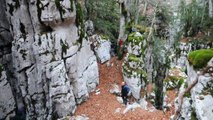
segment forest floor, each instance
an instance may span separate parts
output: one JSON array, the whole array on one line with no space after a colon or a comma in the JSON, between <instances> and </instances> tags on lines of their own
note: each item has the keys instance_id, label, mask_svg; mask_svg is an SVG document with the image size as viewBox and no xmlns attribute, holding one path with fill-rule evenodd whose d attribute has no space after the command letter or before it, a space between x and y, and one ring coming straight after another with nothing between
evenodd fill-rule
<instances>
[{"instance_id":1,"label":"forest floor","mask_svg":"<svg viewBox=\"0 0 213 120\"><path fill-rule=\"evenodd\" d=\"M100 82L98 86L97 85L97 89L100 89L100 94L95 94L95 92L90 93L90 97L88 100L77 107L77 111L75 112L75 116L79 115L83 115L87 116L91 120L168 120L173 113L174 115L174 103L175 95L176 97L175 91L167 91L168 98L167 99L168 103L172 103L172 108L171 106L170 111L166 111L164 115L163 111L157 110L155 110L151 112L149 110L152 106L149 102L148 105L148 110L140 109L142 108L137 108L133 111L128 111L127 113L123 114L123 112L126 107L117 101L116 96L110 93L109 91L112 87L110 86L115 83L119 84L123 81L122 72L122 64L123 60L119 61L114 57L109 62L113 65L109 67L108 68L107 63L103 64L99 64L99 70ZM120 110L120 112L115 112L118 107Z\"/></svg>"}]
</instances>

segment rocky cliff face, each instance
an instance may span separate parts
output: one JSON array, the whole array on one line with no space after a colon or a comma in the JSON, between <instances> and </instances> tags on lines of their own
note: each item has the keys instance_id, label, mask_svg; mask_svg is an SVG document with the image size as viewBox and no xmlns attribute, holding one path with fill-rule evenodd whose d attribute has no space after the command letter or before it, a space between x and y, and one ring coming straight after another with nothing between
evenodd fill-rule
<instances>
[{"instance_id":1,"label":"rocky cliff face","mask_svg":"<svg viewBox=\"0 0 213 120\"><path fill-rule=\"evenodd\" d=\"M187 74L187 79L186 79L184 84L180 87L179 94L175 102L176 106L176 108L178 107L179 103L178 99L182 93L186 90L188 86L198 79L198 81L196 85L192 88L190 92L184 95L182 107L180 112L180 116L179 119L192 119L207 120L212 118L213 117L212 106L212 99L213 101L212 92L213 78L212 74L213 60L212 58L208 63L206 67L204 66L207 70L194 68L193 65L189 64L187 57L190 51L208 48L211 48L212 44L211 42L210 44L206 43L194 44L193 42L189 43L181 42L179 48L180 46L180 58L178 58L177 62L177 66L178 66L184 70ZM203 53L204 55L207 53ZM199 63L201 62L200 60Z\"/></svg>"},{"instance_id":2,"label":"rocky cliff face","mask_svg":"<svg viewBox=\"0 0 213 120\"><path fill-rule=\"evenodd\" d=\"M211 59L208 63L208 65L206 65L210 68L207 71L202 74L203 70L196 70L187 62L186 61L187 69L187 73L188 77L186 81L186 83L184 83L180 89L179 94L179 95L192 83L197 79L198 79L198 81L196 85L192 88L190 93L184 95L183 102L180 114L180 118L178 119L191 119L208 120L212 118L213 116L212 110L213 108L212 104L213 98L212 94L213 86L212 88L213 82L212 70L213 64L213 59ZM179 103L177 98L176 102L176 107L177 107Z\"/></svg>"},{"instance_id":3,"label":"rocky cliff face","mask_svg":"<svg viewBox=\"0 0 213 120\"><path fill-rule=\"evenodd\" d=\"M74 113L77 104L79 104L86 100L89 96L89 92L93 91L99 82L97 61L88 41L84 37L84 33L82 30L82 15L80 5L72 0L25 0L9 0L5 1L0 1L4 7L0 7L3 17L1 17L1 26L6 28L5 32L1 32L1 46L1 64L8 67L7 61L13 64L9 69L5 71L11 70L14 77L13 79L8 76L9 85L6 79L1 78L0 86L2 85L0 94L4 95L3 91L9 91L8 97L0 98L1 101L9 100L12 107L4 106L0 108L0 119L4 119L10 114L14 112L16 106L16 113L23 109L27 119L51 119L65 116Z\"/></svg>"},{"instance_id":4,"label":"rocky cliff face","mask_svg":"<svg viewBox=\"0 0 213 120\"><path fill-rule=\"evenodd\" d=\"M11 87L8 81L6 76L6 72L5 71L1 71L0 76L1 76L0 79L0 89L1 87L0 96L1 94L0 103L0 118L3 119L9 119L10 116L14 116L15 114L15 103L14 98L13 96Z\"/></svg>"},{"instance_id":5,"label":"rocky cliff face","mask_svg":"<svg viewBox=\"0 0 213 120\"><path fill-rule=\"evenodd\" d=\"M144 51L146 47L146 42L144 37L146 33L142 34L138 32L134 32L136 33L132 33L128 36L127 45L127 51L128 51L127 55L123 64L123 73L124 81L130 86L131 90L133 96L138 100L141 98L143 98L146 96L141 96L141 92L145 89L147 81L147 75L144 69L145 68L144 61Z\"/></svg>"}]
</instances>

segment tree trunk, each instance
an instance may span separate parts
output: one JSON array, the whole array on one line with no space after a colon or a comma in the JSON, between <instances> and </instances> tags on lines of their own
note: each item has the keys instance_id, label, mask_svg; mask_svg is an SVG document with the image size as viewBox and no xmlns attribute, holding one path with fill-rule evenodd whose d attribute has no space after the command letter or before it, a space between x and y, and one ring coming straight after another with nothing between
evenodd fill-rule
<instances>
[{"instance_id":1,"label":"tree trunk","mask_svg":"<svg viewBox=\"0 0 213 120\"><path fill-rule=\"evenodd\" d=\"M119 34L118 41L122 39L123 40L124 40L125 32L125 23L126 25L125 20L125 16L123 15L121 15L120 19L120 23Z\"/></svg>"},{"instance_id":2,"label":"tree trunk","mask_svg":"<svg viewBox=\"0 0 213 120\"><path fill-rule=\"evenodd\" d=\"M158 61L157 70L156 68L157 74L157 76L155 78L156 91L155 92L156 97L155 100L155 104L157 109L162 109L163 105L163 81L165 77L166 69L165 65L164 65Z\"/></svg>"},{"instance_id":3,"label":"tree trunk","mask_svg":"<svg viewBox=\"0 0 213 120\"><path fill-rule=\"evenodd\" d=\"M144 7L142 15L145 16L148 3L147 2L146 0L144 6Z\"/></svg>"},{"instance_id":4,"label":"tree trunk","mask_svg":"<svg viewBox=\"0 0 213 120\"><path fill-rule=\"evenodd\" d=\"M120 21L120 25L119 32L118 43L119 41L120 40L125 41L127 37L126 33L125 35L125 30L126 24L128 17L127 19L128 15L128 12L126 8L125 2L119 3L120 5L120 14L121 12Z\"/></svg>"},{"instance_id":5,"label":"tree trunk","mask_svg":"<svg viewBox=\"0 0 213 120\"><path fill-rule=\"evenodd\" d=\"M149 33L147 39L147 44L148 48L146 50L146 55L145 53L146 61L146 66L147 74L147 78L151 84L152 81L153 71L153 58L152 54L153 48L152 41L151 37L152 39L153 29L155 18L155 14L154 17L152 20L151 29L150 27Z\"/></svg>"},{"instance_id":6,"label":"tree trunk","mask_svg":"<svg viewBox=\"0 0 213 120\"><path fill-rule=\"evenodd\" d=\"M135 5L136 9L135 20L135 24L138 24L138 22L140 10L139 5L140 7L140 0L136 0Z\"/></svg>"},{"instance_id":7,"label":"tree trunk","mask_svg":"<svg viewBox=\"0 0 213 120\"><path fill-rule=\"evenodd\" d=\"M209 17L212 18L213 16L213 0L209 0Z\"/></svg>"}]
</instances>

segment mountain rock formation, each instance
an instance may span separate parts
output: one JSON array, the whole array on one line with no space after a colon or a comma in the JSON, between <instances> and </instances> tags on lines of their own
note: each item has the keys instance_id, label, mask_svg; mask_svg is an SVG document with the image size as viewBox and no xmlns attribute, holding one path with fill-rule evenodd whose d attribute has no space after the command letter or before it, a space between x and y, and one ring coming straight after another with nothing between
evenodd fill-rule
<instances>
[{"instance_id":1,"label":"mountain rock formation","mask_svg":"<svg viewBox=\"0 0 213 120\"><path fill-rule=\"evenodd\" d=\"M80 4L72 0L15 0L9 0L5 1L1 1L0 14L0 25L1 31L0 44L1 48L0 52L1 67L0 95L2 96L0 99L1 103L0 110L0 119L7 119L16 112L16 114L21 111L26 115L26 119L52 119L69 115L73 113L76 109L76 105L81 103L89 97L89 92L94 91L96 86L99 82L99 77L97 61L93 51L91 50L89 42L84 38L85 34L82 30L82 20Z\"/></svg>"}]
</instances>

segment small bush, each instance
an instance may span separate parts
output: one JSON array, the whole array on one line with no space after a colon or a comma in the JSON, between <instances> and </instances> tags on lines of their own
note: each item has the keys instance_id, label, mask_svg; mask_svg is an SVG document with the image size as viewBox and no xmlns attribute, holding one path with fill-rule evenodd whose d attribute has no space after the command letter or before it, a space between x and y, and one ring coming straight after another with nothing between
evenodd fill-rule
<instances>
[{"instance_id":1,"label":"small bush","mask_svg":"<svg viewBox=\"0 0 213 120\"><path fill-rule=\"evenodd\" d=\"M183 77L173 76L169 76L164 79L164 83L167 87L168 90L172 90L176 88L180 88L181 86L185 81Z\"/></svg>"},{"instance_id":2,"label":"small bush","mask_svg":"<svg viewBox=\"0 0 213 120\"><path fill-rule=\"evenodd\" d=\"M182 87L180 86L186 81L182 78L180 78L178 82L178 87Z\"/></svg>"},{"instance_id":3,"label":"small bush","mask_svg":"<svg viewBox=\"0 0 213 120\"><path fill-rule=\"evenodd\" d=\"M191 97L191 93L189 92L188 92L184 94L184 97L190 98Z\"/></svg>"},{"instance_id":4,"label":"small bush","mask_svg":"<svg viewBox=\"0 0 213 120\"><path fill-rule=\"evenodd\" d=\"M197 119L197 115L195 109L196 108L192 108L191 115L191 120L199 120Z\"/></svg>"},{"instance_id":5,"label":"small bush","mask_svg":"<svg viewBox=\"0 0 213 120\"><path fill-rule=\"evenodd\" d=\"M190 63L191 64L197 69L205 67L209 61L213 56L213 49L201 49L203 50L198 50L190 52L188 56L188 59Z\"/></svg>"}]
</instances>

